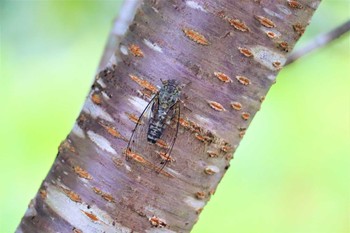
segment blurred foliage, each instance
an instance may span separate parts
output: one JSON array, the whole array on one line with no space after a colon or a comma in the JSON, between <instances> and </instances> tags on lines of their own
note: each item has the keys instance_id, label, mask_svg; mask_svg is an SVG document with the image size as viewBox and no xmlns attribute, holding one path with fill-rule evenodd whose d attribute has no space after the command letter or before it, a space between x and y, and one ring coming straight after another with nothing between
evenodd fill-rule
<instances>
[{"instance_id":1,"label":"blurred foliage","mask_svg":"<svg viewBox=\"0 0 350 233\"><path fill-rule=\"evenodd\" d=\"M236 153L230 168L215 194L203 212L193 232L197 233L232 232L335 233L349 232L349 217L350 93L350 39L347 35L288 66L279 74L277 84L272 87L260 111L254 119L251 126ZM42 181L48 172L57 152L57 147L70 130L80 110L94 75L108 35L112 21L122 1L85 1L81 0L31 1L9 1L0 1L0 98L3 102L0 117L0 233L13 232ZM297 46L301 46L319 33L325 32L350 18L350 2L326 0L321 4L304 36Z\"/></svg>"}]
</instances>

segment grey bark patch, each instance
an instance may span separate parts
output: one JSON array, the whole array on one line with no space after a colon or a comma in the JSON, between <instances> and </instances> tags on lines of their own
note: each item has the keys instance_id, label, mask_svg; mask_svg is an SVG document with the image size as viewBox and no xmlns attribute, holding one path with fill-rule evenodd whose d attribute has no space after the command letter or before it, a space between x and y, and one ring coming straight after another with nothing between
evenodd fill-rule
<instances>
[{"instance_id":1,"label":"grey bark patch","mask_svg":"<svg viewBox=\"0 0 350 233\"><path fill-rule=\"evenodd\" d=\"M269 48L262 46L258 45L256 46L251 48L252 51L254 55L254 60L256 60L256 61L270 70L275 70L275 68L272 63L278 61L283 65L286 61L286 59L285 55L279 53L274 51Z\"/></svg>"}]
</instances>

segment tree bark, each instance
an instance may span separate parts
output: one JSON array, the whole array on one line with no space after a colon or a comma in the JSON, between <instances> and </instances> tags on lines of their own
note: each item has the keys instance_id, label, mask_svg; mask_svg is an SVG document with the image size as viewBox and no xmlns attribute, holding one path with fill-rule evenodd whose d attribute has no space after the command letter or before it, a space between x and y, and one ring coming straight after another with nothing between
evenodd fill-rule
<instances>
[{"instance_id":1,"label":"tree bark","mask_svg":"<svg viewBox=\"0 0 350 233\"><path fill-rule=\"evenodd\" d=\"M288 55L303 32L318 5L319 0L288 1L272 0L238 1L225 0L215 1L167 1L145 0L140 6L132 23L106 68L99 72L73 129L61 144L55 161L17 229L18 232L189 232L197 221L200 213L229 167L230 160L252 119L260 107L279 70L283 67ZM159 173L155 172L154 164L140 154L126 153L127 143L140 114L161 85L161 80L175 79L182 84L180 130L171 156L175 159Z\"/></svg>"}]
</instances>

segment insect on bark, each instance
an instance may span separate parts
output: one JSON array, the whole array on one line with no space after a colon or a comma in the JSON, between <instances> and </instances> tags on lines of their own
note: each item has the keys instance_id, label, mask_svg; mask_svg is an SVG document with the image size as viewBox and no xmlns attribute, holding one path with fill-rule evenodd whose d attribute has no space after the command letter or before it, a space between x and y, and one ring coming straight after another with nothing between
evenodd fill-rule
<instances>
[{"instance_id":1,"label":"insect on bark","mask_svg":"<svg viewBox=\"0 0 350 233\"><path fill-rule=\"evenodd\" d=\"M176 140L179 126L180 110L180 100L181 88L182 88L176 80L168 80L162 81L162 86L159 91L159 92L154 95L141 114L129 140L126 153L128 158L132 157L139 162L145 166L156 170L159 174L167 164L173 160L170 155ZM135 156L139 156L137 160Z\"/></svg>"}]
</instances>

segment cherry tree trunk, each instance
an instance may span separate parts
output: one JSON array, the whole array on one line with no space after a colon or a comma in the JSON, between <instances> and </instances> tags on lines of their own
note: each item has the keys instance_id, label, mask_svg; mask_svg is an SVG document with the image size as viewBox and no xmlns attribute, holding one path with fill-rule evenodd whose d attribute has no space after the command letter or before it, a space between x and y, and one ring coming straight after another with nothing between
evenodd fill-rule
<instances>
[{"instance_id":1,"label":"cherry tree trunk","mask_svg":"<svg viewBox=\"0 0 350 233\"><path fill-rule=\"evenodd\" d=\"M18 227L17 232L181 232L190 232L203 208L215 192L218 184L229 167L230 161L249 124L261 105L278 72L283 66L289 53L303 32L320 1L316 0L243 0L191 1L173 0L169 1L145 0L139 7L134 19L106 67L99 72L73 129L59 147L57 158ZM180 118L172 119L178 126L176 142L166 165L161 171L152 159L127 149L129 139L136 124L145 127L138 119L146 105L162 86L162 80L176 79L181 86ZM149 145L136 142L143 152L149 153ZM159 147L166 147L165 142L156 142Z\"/></svg>"}]
</instances>

